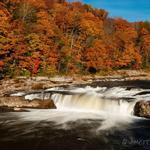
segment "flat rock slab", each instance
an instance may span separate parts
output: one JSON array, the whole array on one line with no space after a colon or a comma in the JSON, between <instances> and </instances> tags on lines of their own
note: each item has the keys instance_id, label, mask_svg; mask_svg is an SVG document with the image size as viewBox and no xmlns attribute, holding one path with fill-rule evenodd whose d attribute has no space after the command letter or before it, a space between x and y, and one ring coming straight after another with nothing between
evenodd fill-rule
<instances>
[{"instance_id":1,"label":"flat rock slab","mask_svg":"<svg viewBox=\"0 0 150 150\"><path fill-rule=\"evenodd\" d=\"M62 77L53 77L55 78L50 78L50 81L54 83L72 83L73 81L73 79L72 78Z\"/></svg>"},{"instance_id":2,"label":"flat rock slab","mask_svg":"<svg viewBox=\"0 0 150 150\"><path fill-rule=\"evenodd\" d=\"M25 98L21 97L0 97L0 107L18 108L32 108L36 109L34 108L39 109L56 109L56 107L53 101L51 100L41 100L37 99L31 100L25 100Z\"/></svg>"}]
</instances>

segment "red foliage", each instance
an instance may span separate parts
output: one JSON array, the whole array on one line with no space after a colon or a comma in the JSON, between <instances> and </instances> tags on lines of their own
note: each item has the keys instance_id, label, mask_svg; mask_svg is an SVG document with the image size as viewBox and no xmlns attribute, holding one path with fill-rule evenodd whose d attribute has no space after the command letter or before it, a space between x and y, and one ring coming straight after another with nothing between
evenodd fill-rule
<instances>
[{"instance_id":1,"label":"red foliage","mask_svg":"<svg viewBox=\"0 0 150 150\"><path fill-rule=\"evenodd\" d=\"M17 71L26 70L33 74L37 74L39 70L46 74L49 72L59 72L72 73L85 72L91 67L98 71L104 69L118 69L123 68L138 69L142 67L150 67L150 23L148 22L130 23L124 19L118 18L113 19L107 18L108 12L102 9L97 9L79 2L68 2L64 0L9 0L5 1L3 0L0 4L0 59L1 57L0 66L1 69L5 67L10 68Z\"/></svg>"},{"instance_id":2,"label":"red foliage","mask_svg":"<svg viewBox=\"0 0 150 150\"><path fill-rule=\"evenodd\" d=\"M33 74L37 74L38 73L38 69L39 69L41 63L39 59L35 59L34 61L33 59L33 68L32 72Z\"/></svg>"},{"instance_id":3,"label":"red foliage","mask_svg":"<svg viewBox=\"0 0 150 150\"><path fill-rule=\"evenodd\" d=\"M0 67L1 69L4 65L4 62L2 61L0 61Z\"/></svg>"}]
</instances>

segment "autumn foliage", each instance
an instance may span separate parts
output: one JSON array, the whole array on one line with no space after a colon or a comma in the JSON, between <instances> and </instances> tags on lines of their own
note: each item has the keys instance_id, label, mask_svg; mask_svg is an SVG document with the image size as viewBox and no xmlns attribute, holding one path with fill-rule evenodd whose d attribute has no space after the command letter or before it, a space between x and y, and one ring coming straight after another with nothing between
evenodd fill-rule
<instances>
[{"instance_id":1,"label":"autumn foliage","mask_svg":"<svg viewBox=\"0 0 150 150\"><path fill-rule=\"evenodd\" d=\"M89 68L93 68L97 71L108 69L137 69L150 67L150 22L138 22L132 23L120 18L109 18L107 11L100 9L96 9L80 2L67 2L63 0L2 0L0 3L0 73L0 77L10 75L10 76L17 75L49 75L63 73L88 73Z\"/></svg>"}]
</instances>

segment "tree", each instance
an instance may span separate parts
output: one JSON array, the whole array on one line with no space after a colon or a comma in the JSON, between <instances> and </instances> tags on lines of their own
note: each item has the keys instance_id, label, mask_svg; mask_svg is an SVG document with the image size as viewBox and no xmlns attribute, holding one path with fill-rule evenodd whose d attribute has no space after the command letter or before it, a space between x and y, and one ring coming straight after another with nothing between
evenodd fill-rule
<instances>
[{"instance_id":1,"label":"tree","mask_svg":"<svg viewBox=\"0 0 150 150\"><path fill-rule=\"evenodd\" d=\"M150 64L150 35L148 30L144 28L142 28L139 34L139 41L140 51L142 58L142 66L145 68L149 68Z\"/></svg>"}]
</instances>

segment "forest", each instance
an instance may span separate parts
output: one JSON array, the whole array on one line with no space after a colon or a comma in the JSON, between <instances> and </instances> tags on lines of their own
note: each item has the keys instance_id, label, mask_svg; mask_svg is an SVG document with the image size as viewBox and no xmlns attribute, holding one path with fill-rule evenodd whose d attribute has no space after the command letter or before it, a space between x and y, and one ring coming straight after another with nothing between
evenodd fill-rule
<instances>
[{"instance_id":1,"label":"forest","mask_svg":"<svg viewBox=\"0 0 150 150\"><path fill-rule=\"evenodd\" d=\"M59 74L86 74L94 72L99 72L103 70L134 69L146 69L150 67L150 22L129 22L121 18L109 18L107 10L93 8L92 6L78 2L68 2L64 0L1 0L0 3L0 78L7 77L41 75L47 75L49 76Z\"/></svg>"}]
</instances>

